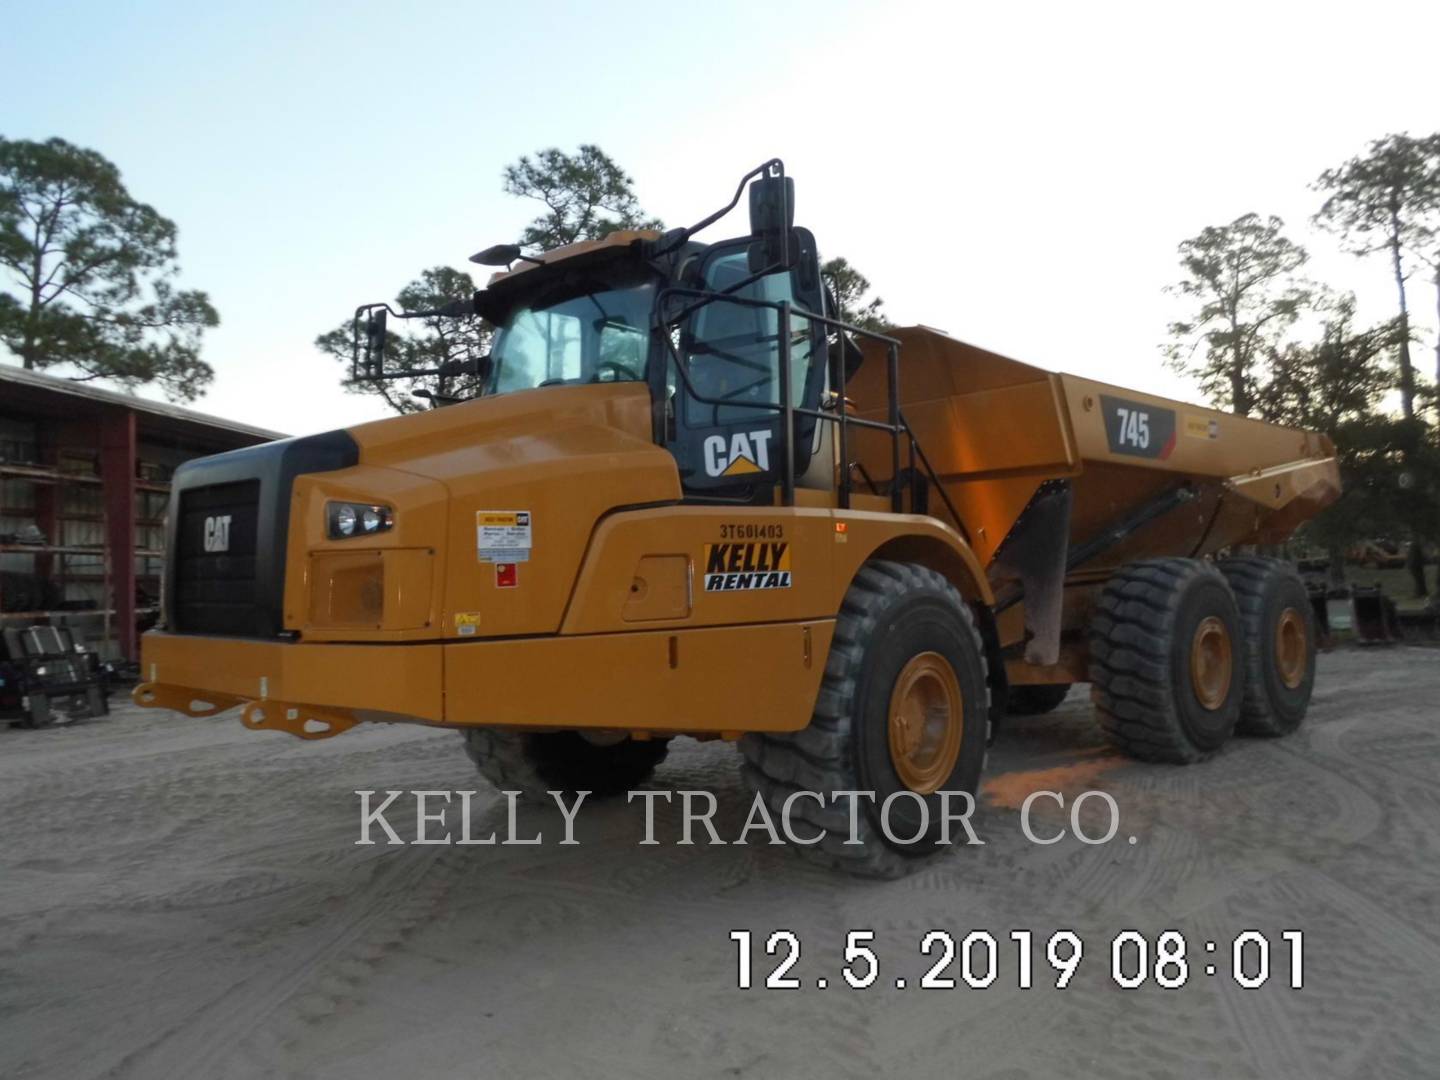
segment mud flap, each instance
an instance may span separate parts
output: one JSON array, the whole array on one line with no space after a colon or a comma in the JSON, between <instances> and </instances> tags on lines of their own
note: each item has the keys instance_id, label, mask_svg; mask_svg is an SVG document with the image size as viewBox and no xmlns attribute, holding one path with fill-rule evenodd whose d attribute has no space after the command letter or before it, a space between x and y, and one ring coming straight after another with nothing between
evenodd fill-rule
<instances>
[{"instance_id":1,"label":"mud flap","mask_svg":"<svg viewBox=\"0 0 1440 1080\"><path fill-rule=\"evenodd\" d=\"M1328 600L1326 587L1321 586L1317 587L1313 586L1308 589L1310 604L1315 620L1320 645L1326 648L1330 647L1333 642Z\"/></svg>"},{"instance_id":2,"label":"mud flap","mask_svg":"<svg viewBox=\"0 0 1440 1080\"><path fill-rule=\"evenodd\" d=\"M997 550L989 575L993 587L999 581L1018 581L1023 593L1026 632L1025 661L1033 665L1051 666L1058 663L1073 489L1067 479L1042 483Z\"/></svg>"},{"instance_id":3,"label":"mud flap","mask_svg":"<svg viewBox=\"0 0 1440 1080\"><path fill-rule=\"evenodd\" d=\"M1392 644L1401 638L1394 601L1384 595L1381 586L1354 586L1351 591L1351 602L1353 614L1353 630L1358 644Z\"/></svg>"}]
</instances>

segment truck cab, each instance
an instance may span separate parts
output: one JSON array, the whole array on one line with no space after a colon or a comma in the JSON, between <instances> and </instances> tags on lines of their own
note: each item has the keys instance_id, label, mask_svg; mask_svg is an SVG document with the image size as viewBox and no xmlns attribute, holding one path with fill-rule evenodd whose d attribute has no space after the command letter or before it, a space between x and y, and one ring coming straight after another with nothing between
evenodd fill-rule
<instances>
[{"instance_id":1,"label":"truck cab","mask_svg":"<svg viewBox=\"0 0 1440 1080\"><path fill-rule=\"evenodd\" d=\"M380 645L448 646L536 638L704 630L705 652L762 651L768 667L802 664L807 687L778 710L763 690L753 695L771 725L804 725L835 606L833 511L881 512L898 508L899 488L857 492L836 459L848 423L900 435L900 427L836 410L836 388L853 368L859 351L827 302L814 236L792 222L793 184L774 160L746 174L729 205L688 230L619 233L533 256L502 244L475 257L500 269L474 297L446 312L398 312L373 304L356 311L356 379L387 379L386 320L419 315L485 319L494 329L478 398L442 408L220 455L186 464L173 479L164 628L144 642L149 683L202 688L209 676L164 673L199 637L245 658L225 695L213 690L199 702L275 700L282 667L302 660L317 682L298 684L279 720L329 705L331 729L361 715L462 723L517 721L528 702L499 705L492 680L460 692L473 668L417 671L362 695L354 688L403 659ZM663 695L634 714L688 731L738 730L731 711L703 704L703 695L665 705ZM749 193L751 229L732 239L704 243L695 237ZM918 528L942 547L964 546L955 530L928 518ZM847 540L879 546L885 524L857 520ZM424 648L402 654L407 663L444 664ZM564 717L531 696L527 705L553 724ZM657 637L667 656L688 639ZM797 643L779 653L767 640L778 634ZM983 577L970 555L972 588L984 592ZM794 557L803 545L816 548L802 569Z\"/></svg>"},{"instance_id":2,"label":"truck cab","mask_svg":"<svg viewBox=\"0 0 1440 1080\"><path fill-rule=\"evenodd\" d=\"M558 387L630 382L643 385L651 396L653 440L672 454L685 497L746 503L770 500L786 464L781 390L787 385L792 409L817 410L831 381L827 326L806 314L827 311L813 238L807 229L793 229L795 266L758 274L750 269L752 236L712 244L686 243L667 258L647 254L664 240L659 234L620 233L600 243L552 252L553 264L497 275L480 302L496 326L484 397ZM802 414L795 418L791 470L809 487L833 487L832 462L808 472L820 449L814 420ZM786 347L780 346L782 305L789 311Z\"/></svg>"}]
</instances>

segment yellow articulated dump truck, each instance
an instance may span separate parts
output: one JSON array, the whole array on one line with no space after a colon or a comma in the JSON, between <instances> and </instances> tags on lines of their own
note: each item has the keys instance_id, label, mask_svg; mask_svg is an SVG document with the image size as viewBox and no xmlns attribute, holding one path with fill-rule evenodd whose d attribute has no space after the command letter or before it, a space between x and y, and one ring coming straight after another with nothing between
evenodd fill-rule
<instances>
[{"instance_id":1,"label":"yellow articulated dump truck","mask_svg":"<svg viewBox=\"0 0 1440 1080\"><path fill-rule=\"evenodd\" d=\"M483 291L437 312L356 310L356 378L386 379L386 318L484 318L494 329L492 352L469 367L486 389L476 400L191 462L173 478L164 627L145 636L138 703L203 716L240 705L245 726L324 738L369 720L456 728L483 775L504 789L622 792L646 780L676 735L739 741L745 775L769 807L831 832L807 853L858 874L897 875L933 857L945 798L976 789L995 722L1056 707L1072 683L1089 683L1099 723L1118 746L1144 760L1189 764L1215 753L1234 732L1279 736L1301 723L1312 691L1316 633L1304 587L1286 563L1255 557L1211 560L1223 548L1278 542L1339 493L1330 440L1018 363L921 326L874 334L842 322L822 278L813 234L793 224L793 182L776 159L744 176L729 204L688 229L621 233L537 255L500 244L473 257L498 269ZM749 232L707 244L694 237L748 200ZM827 797L865 791L857 812Z\"/></svg>"}]
</instances>

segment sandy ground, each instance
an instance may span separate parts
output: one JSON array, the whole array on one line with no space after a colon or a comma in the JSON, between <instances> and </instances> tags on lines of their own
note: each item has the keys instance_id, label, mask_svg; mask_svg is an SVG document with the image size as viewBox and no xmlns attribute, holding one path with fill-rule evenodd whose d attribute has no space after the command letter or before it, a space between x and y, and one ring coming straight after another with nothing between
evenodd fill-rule
<instances>
[{"instance_id":1,"label":"sandy ground","mask_svg":"<svg viewBox=\"0 0 1440 1080\"><path fill-rule=\"evenodd\" d=\"M1129 764L1101 747L1080 691L1051 719L1013 723L991 750L991 800L975 824L986 845L961 850L907 881L868 883L812 870L784 850L759 847L644 847L640 806L582 807L575 846L557 846L562 820L553 808L522 811L520 826L551 838L533 847L358 847L358 789L478 789L472 835L505 825L505 803L472 773L453 733L375 726L316 744L245 731L234 718L206 721L122 708L109 720L44 731L0 730L0 1077L522 1077L1061 1076L1392 1077L1440 1075L1440 650L1400 648L1327 654L1308 725L1286 741L1237 740L1212 763L1185 769ZM1014 805L1029 789L1106 789L1122 809L1120 836L1108 846L1027 843ZM920 989L920 939L930 930L990 930L1001 943L998 978L989 988ZM1109 941L1127 927L1153 938L1171 927L1190 937L1191 977L1183 988L1122 990L1110 980ZM679 742L655 785L716 791L722 836L737 836L748 803L730 747ZM774 960L756 956L756 989L738 990L732 928L764 937L778 927L800 935L799 991L760 988ZM1040 943L1061 926L1080 934L1088 948L1070 986L1059 991L1041 951L1032 989L1020 990L1011 929L1031 929ZM1273 942L1269 983L1243 990L1229 976L1229 943L1241 929L1263 930ZM868 990L849 989L839 978L846 930L872 928L882 976ZM1292 991L1280 933L1305 932L1305 987ZM1220 975L1203 975L1203 941L1219 941ZM658 835L674 838L680 811L660 806Z\"/></svg>"}]
</instances>

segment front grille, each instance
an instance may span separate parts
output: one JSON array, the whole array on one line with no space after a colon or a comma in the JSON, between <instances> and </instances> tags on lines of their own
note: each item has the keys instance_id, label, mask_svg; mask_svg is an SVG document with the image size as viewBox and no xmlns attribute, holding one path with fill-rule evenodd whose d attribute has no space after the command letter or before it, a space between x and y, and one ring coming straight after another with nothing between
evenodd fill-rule
<instances>
[{"instance_id":1,"label":"front grille","mask_svg":"<svg viewBox=\"0 0 1440 1080\"><path fill-rule=\"evenodd\" d=\"M170 632L271 639L282 633L286 551L292 490L296 476L348 468L359 463L358 446L347 432L335 431L303 438L282 440L189 461L177 468L172 482L167 537L166 622Z\"/></svg>"},{"instance_id":2,"label":"front grille","mask_svg":"<svg viewBox=\"0 0 1440 1080\"><path fill-rule=\"evenodd\" d=\"M180 491L172 567L173 609L178 632L246 636L257 633L257 545L259 526L260 480L254 479Z\"/></svg>"}]
</instances>

